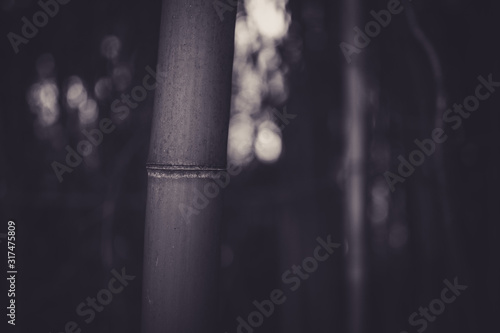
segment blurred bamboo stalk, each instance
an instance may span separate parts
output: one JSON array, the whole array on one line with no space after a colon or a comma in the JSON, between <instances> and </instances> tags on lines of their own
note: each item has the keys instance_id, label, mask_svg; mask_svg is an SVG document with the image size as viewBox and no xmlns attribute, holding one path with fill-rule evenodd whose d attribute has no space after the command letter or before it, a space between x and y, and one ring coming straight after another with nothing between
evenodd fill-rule
<instances>
[{"instance_id":1,"label":"blurred bamboo stalk","mask_svg":"<svg viewBox=\"0 0 500 333\"><path fill-rule=\"evenodd\" d=\"M364 332L366 323L365 310L367 301L365 289L365 276L366 272L365 255L365 213L366 173L366 129L367 106L366 71L363 65L363 52L350 63L346 64L344 74L344 110L345 124L344 128L345 148L344 164L345 178L344 188L345 198L345 210L344 231L348 246L348 254L346 260L347 304L347 333L359 333ZM360 20L360 13L363 7L363 0L345 0L343 4L344 20L342 30L343 40L352 40L354 26L364 26Z\"/></svg>"},{"instance_id":2,"label":"blurred bamboo stalk","mask_svg":"<svg viewBox=\"0 0 500 333\"><path fill-rule=\"evenodd\" d=\"M223 23L219 18L211 2L199 0L163 0L158 64L160 71L167 75L159 81L156 91L151 140L148 164L148 189L145 238L142 329L142 333L179 332L186 333L215 332L218 318L217 277L220 264L219 247L220 195L213 198L209 204L192 214L179 207L201 207L195 200L197 190L203 191L203 187L220 171L226 168L227 137L230 105L234 36L235 11L225 13Z\"/></svg>"}]
</instances>

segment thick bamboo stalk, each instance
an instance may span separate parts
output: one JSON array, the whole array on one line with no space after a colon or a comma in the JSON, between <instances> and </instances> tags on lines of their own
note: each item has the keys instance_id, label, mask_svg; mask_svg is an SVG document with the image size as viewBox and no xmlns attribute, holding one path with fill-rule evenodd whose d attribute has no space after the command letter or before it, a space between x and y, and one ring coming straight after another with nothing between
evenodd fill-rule
<instances>
[{"instance_id":1,"label":"thick bamboo stalk","mask_svg":"<svg viewBox=\"0 0 500 333\"><path fill-rule=\"evenodd\" d=\"M226 169L226 152L230 102L234 36L234 11L225 13L225 20L221 23L211 1L202 0L163 0L158 64L165 76L159 83L156 92L151 141L148 164L148 190L146 220L144 266L142 333L185 333L216 332L218 302L217 295L217 275L220 264L219 249L220 196L215 196L208 204L197 201L197 190L203 192L205 185L220 171Z\"/></svg>"}]
</instances>

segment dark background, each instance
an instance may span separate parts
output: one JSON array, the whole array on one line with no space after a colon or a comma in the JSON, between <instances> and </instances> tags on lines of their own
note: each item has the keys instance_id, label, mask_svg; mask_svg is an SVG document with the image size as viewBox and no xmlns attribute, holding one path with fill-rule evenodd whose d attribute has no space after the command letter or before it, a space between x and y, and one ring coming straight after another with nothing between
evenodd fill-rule
<instances>
[{"instance_id":1,"label":"dark background","mask_svg":"<svg viewBox=\"0 0 500 333\"><path fill-rule=\"evenodd\" d=\"M140 332L141 277L147 177L145 167L148 149L154 92L136 108L81 165L59 183L50 165L55 160L64 161L66 144L74 147L82 138L77 112L67 103L66 94L72 77L79 77L90 97L98 103L98 119L111 116L111 102L143 81L146 66L156 66L161 1L71 1L15 55L5 34L21 30L21 18L40 10L35 1L0 1L1 62L0 105L0 233L7 233L7 220L16 221L16 259L18 268L16 332L62 332L67 321L77 321L84 332ZM483 332L496 330L500 294L499 238L500 207L499 153L500 97L495 93L456 131L446 130L450 138L392 194L388 189L383 174L397 169L397 155L407 156L415 147L412 140L428 138L444 111L436 107L436 98L444 95L446 108L474 93L479 74L500 81L499 4L494 1L451 0L413 1L410 8L396 17L354 61L359 61L370 90L359 93L371 98L367 107L365 204L362 208L364 230L360 240L365 246L362 332L417 332L408 325L408 316L440 295L444 280L456 278L469 288L427 328L427 332ZM224 194L220 300L221 332L236 332L237 316L246 317L254 308L251 301L267 299L271 290L284 287L280 275L312 253L318 236L332 235L333 240L342 244L342 251L331 256L256 332L348 332L351 294L346 268L350 249L346 239L346 194L343 165L348 130L345 126L346 62L339 47L343 32L353 27L342 26L345 13L339 1L290 0L287 6L291 19L287 36L273 44L281 60L275 71L282 71L287 83L286 97L262 91L256 117L274 108L298 115L282 132L283 150L277 163L265 163L252 155L245 161L243 173L232 179ZM137 277L88 325L74 312L77 305L107 286L113 267ZM29 91L43 83L57 86L58 119L44 126ZM111 34L121 42L120 53L111 60L101 55L102 39ZM359 11L361 23L370 21L369 11L386 8L387 1L367 1ZM93 88L101 77L112 81L100 99ZM261 43L244 59L251 68L257 66ZM239 91L238 80L233 81L234 96ZM7 252L5 240L1 239L2 254ZM8 289L3 281L1 295ZM410 23L413 14L418 25ZM240 17L247 15L240 6Z\"/></svg>"}]
</instances>

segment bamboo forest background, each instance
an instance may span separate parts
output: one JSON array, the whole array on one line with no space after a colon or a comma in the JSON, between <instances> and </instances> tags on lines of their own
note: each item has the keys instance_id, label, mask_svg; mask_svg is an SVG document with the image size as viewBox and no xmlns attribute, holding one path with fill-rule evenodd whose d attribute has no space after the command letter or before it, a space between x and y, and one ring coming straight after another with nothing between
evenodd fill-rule
<instances>
[{"instance_id":1,"label":"bamboo forest background","mask_svg":"<svg viewBox=\"0 0 500 333\"><path fill-rule=\"evenodd\" d=\"M272 0L247 0L238 4L235 35L231 107L228 141L228 163L241 169L221 192L222 200L220 282L218 312L219 332L237 332L238 317L246 318L256 308L252 301L269 299L271 290L288 288L281 275L313 254L319 236L342 245L288 296L254 332L340 332L345 333L418 331L409 324L409 316L440 296L446 279L469 287L424 329L428 332L482 333L495 326L500 305L499 226L500 216L499 193L500 97L494 93L454 131L447 131L448 139L407 178L391 191L384 174L389 171L397 174L400 154L406 158L417 147L413 141L431 138L447 109L475 92L479 76L500 82L499 3L467 0L402 1L405 8L364 47L353 53L349 64L339 44L354 44L354 26L362 27L373 18L370 12L386 9L390 1ZM74 308L107 285L115 268L137 277L90 323L81 326L83 332L140 332L142 280L147 178L146 168L155 91L149 89L144 99L126 112L114 113L112 104L143 84L147 74L157 70L161 1L72 1L59 7L59 12L15 53L7 37L1 38L0 147L0 226L10 219L17 221L18 296L19 332L61 332L68 321L79 321ZM60 181L53 169L53 161L65 162L67 145L76 150L85 130L97 129L106 117L116 126L89 155ZM21 33L22 16L30 17L40 8L36 1L0 0L0 33ZM227 25L233 1L221 1L225 6L214 5L213 20Z\"/></svg>"}]
</instances>

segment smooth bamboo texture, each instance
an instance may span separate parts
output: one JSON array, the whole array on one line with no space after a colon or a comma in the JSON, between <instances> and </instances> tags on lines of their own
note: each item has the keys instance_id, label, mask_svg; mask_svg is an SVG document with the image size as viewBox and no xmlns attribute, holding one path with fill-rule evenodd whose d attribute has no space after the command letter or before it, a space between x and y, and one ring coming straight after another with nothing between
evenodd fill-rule
<instances>
[{"instance_id":1,"label":"smooth bamboo texture","mask_svg":"<svg viewBox=\"0 0 500 333\"><path fill-rule=\"evenodd\" d=\"M148 164L148 189L145 238L142 333L183 333L216 332L218 309L217 275L220 266L219 249L220 195L213 197L207 206L190 215L187 221L180 208L181 204L190 207L196 207L196 190L203 192L203 187L217 172L226 169L227 139L231 91L231 84L234 38L234 11L224 13L224 22L219 19L211 1L201 0L163 0L158 64L166 76L157 86Z\"/></svg>"},{"instance_id":2,"label":"smooth bamboo texture","mask_svg":"<svg viewBox=\"0 0 500 333\"><path fill-rule=\"evenodd\" d=\"M345 141L345 155L344 159L345 177L344 189L345 197L345 237L347 241L349 250L346 261L347 295L347 333L359 333L366 332L366 305L367 301L366 284L366 248L365 244L366 222L365 210L366 204L365 200L366 186L366 158L367 150L366 143L367 139L366 134L367 112L368 108L367 93L368 89L367 80L367 67L364 63L364 54L360 54L349 64L345 65L344 75L345 89L344 93ZM352 29L356 26L365 27L360 15L367 1L361 0L345 0L343 4L344 8L343 29L344 40L352 40Z\"/></svg>"}]
</instances>

